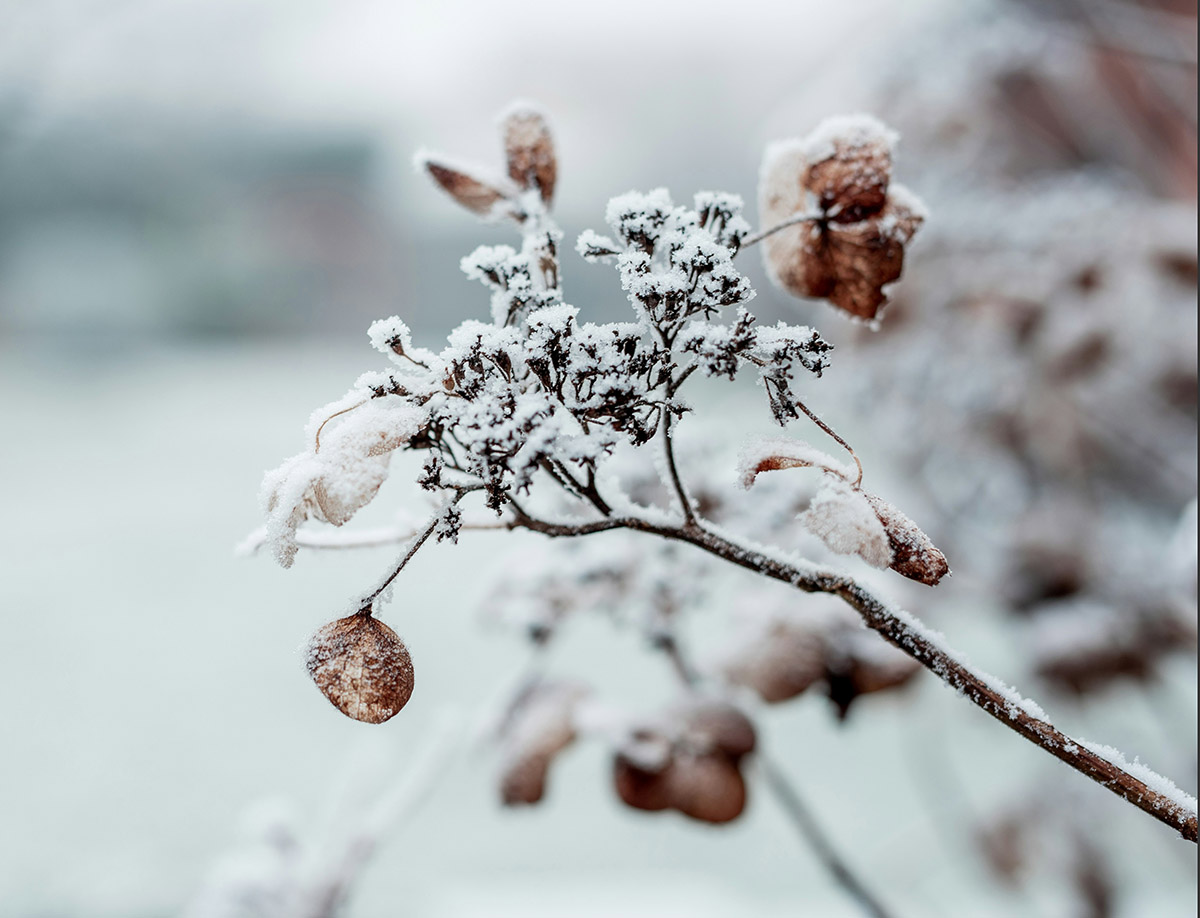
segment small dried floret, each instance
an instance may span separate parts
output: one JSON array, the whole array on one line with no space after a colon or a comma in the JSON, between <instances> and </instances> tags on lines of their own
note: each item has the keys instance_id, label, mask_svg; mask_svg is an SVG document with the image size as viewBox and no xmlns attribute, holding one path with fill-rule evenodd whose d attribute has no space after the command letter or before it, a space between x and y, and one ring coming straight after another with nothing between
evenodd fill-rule
<instances>
[{"instance_id":1,"label":"small dried floret","mask_svg":"<svg viewBox=\"0 0 1200 918\"><path fill-rule=\"evenodd\" d=\"M410 699L414 684L412 660L408 650L393 630L367 613L363 612L326 624L314 634L309 643L305 660L307 670L319 689L342 713L356 720L375 724L384 722L400 711Z\"/></svg>"},{"instance_id":2,"label":"small dried floret","mask_svg":"<svg viewBox=\"0 0 1200 918\"><path fill-rule=\"evenodd\" d=\"M544 204L549 205L552 199L557 175L557 162L552 139L546 120L540 112L525 103L512 106L502 120L502 131L508 175L521 189L536 188Z\"/></svg>"}]
</instances>

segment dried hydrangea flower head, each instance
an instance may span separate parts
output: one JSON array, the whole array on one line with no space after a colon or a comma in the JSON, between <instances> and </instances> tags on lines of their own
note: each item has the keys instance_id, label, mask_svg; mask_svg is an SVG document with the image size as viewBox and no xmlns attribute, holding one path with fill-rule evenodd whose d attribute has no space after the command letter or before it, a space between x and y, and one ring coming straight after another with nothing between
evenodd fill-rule
<instances>
[{"instance_id":1,"label":"dried hydrangea flower head","mask_svg":"<svg viewBox=\"0 0 1200 918\"><path fill-rule=\"evenodd\" d=\"M777 142L768 148L760 176L760 214L764 227L788 224L764 238L764 258L769 275L781 288L797 296L823 298L855 317L872 321L887 300L883 287L901 277L905 248L925 218L924 207L908 190L891 182L892 150L898 135L868 115L829 118L804 139Z\"/></svg>"},{"instance_id":2,"label":"dried hydrangea flower head","mask_svg":"<svg viewBox=\"0 0 1200 918\"><path fill-rule=\"evenodd\" d=\"M613 786L619 798L631 808L649 811L673 809L697 821L719 824L735 820L744 810L747 797L745 780L739 768L743 757L753 752L757 743L754 725L741 710L726 702L707 698L692 698L667 710L654 723L633 730L613 753Z\"/></svg>"},{"instance_id":3,"label":"dried hydrangea flower head","mask_svg":"<svg viewBox=\"0 0 1200 918\"><path fill-rule=\"evenodd\" d=\"M609 236L587 230L574 248L585 261L612 265L633 312L623 322L596 323L563 296L560 233L548 212L557 181L557 163L545 118L527 106L517 106L500 121L505 167L496 174L429 155L417 158L422 168L456 202L480 217L506 220L520 235L519 245L482 245L462 261L463 272L488 289L491 316L461 322L438 351L414 348L408 328L397 316L373 324L368 337L388 365L360 377L345 396L314 414L307 449L267 476L262 492L268 519L261 539L286 567L300 548L365 544L361 535L300 530L309 520L341 526L377 494L394 451L417 452L423 465L413 480L435 503L423 528L397 527L390 541L403 545L392 567L349 607L359 612L319 630L308 653L309 672L332 703L352 718L379 724L401 710L412 692L412 661L396 634L373 617L399 575L429 539L453 541L465 530L525 530L554 538L629 533L630 557L573 561L525 585L559 582L562 588L544 594L525 632L544 647L570 605L640 605L647 612L642 633L671 662L692 699L645 725L615 729L614 779L619 797L639 809L672 809L712 824L736 819L747 802L741 762L755 747L755 728L746 715L722 702L698 699L699 679L676 638L675 622L702 592L666 554L644 551L645 539L725 562L804 592L834 595L898 649L886 660L880 640L860 626L818 636L822 679L842 714L856 697L903 683L920 663L1001 723L1195 840L1195 801L1155 775L1153 789L1116 758L1107 758L1053 728L1040 708L963 659L907 612L890 606L844 572L793 559L779 547L797 521L832 549L932 586L948 572L944 556L909 518L862 488L863 466L847 443L804 404L797 393L825 370L830 346L813 328L781 322L765 326L747 309L755 293L735 259L748 247L765 241L771 274L794 294L824 297L851 315L871 321L885 301L884 287L900 275L905 247L922 221L919 203L891 180L893 135L871 118L828 121L807 139L774 148L762 172L763 229L752 235L738 195L703 190L681 204L664 188L616 196L605 210ZM804 506L769 483L723 500L719 489L693 489L697 471L676 448L675 427L695 410L686 386L700 376L734 380L739 374L755 376L780 427L806 416L852 455L855 467L839 464L796 438L756 444L741 461L746 488L762 473L813 466L821 475L820 492ZM523 699L508 732L502 796L510 804L541 800L551 762L581 731L573 694L545 688ZM814 679L811 672L752 674L747 679L767 698L803 691ZM634 455L658 480L642 504L620 456ZM740 676L707 672L719 694Z\"/></svg>"}]
</instances>

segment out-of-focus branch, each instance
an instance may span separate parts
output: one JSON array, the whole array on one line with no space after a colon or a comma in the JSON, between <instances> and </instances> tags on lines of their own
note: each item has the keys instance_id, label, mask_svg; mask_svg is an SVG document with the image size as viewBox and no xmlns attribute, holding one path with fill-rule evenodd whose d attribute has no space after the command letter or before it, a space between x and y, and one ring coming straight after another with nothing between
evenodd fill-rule
<instances>
[{"instance_id":1,"label":"out-of-focus branch","mask_svg":"<svg viewBox=\"0 0 1200 918\"><path fill-rule=\"evenodd\" d=\"M582 524L542 522L519 511L512 523L513 528L524 528L553 537L570 537L617 529L629 529L691 544L731 563L803 590L836 595L856 610L866 624L1002 724L1173 829L1190 841L1197 842L1197 814L1194 800L1173 789L1173 785L1146 769L1143 773L1147 780L1136 777L1116 754L1112 759L1055 728L1042 710L987 673L974 669L930 630L906 612L891 608L847 576L814 567L804 566L771 555L766 550L732 540L706 526L665 524L638 517L623 517ZM1153 789L1146 781L1157 784L1162 790Z\"/></svg>"}]
</instances>

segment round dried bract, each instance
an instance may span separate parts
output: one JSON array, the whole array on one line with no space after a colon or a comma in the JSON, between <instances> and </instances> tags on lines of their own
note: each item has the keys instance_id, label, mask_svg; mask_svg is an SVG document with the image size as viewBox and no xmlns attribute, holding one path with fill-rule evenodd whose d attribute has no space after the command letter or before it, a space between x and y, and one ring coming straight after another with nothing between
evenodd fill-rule
<instances>
[{"instance_id":1,"label":"round dried bract","mask_svg":"<svg viewBox=\"0 0 1200 918\"><path fill-rule=\"evenodd\" d=\"M731 683L752 688L766 703L776 703L790 699L804 692L824 676L824 648L819 633L789 623L775 623L763 637L742 649L726 663L723 672Z\"/></svg>"},{"instance_id":2,"label":"round dried bract","mask_svg":"<svg viewBox=\"0 0 1200 918\"><path fill-rule=\"evenodd\" d=\"M756 736L753 724L749 718L737 708L727 702L708 700L695 705L686 715L689 732L697 734L709 748L720 752L734 761L753 751L756 743Z\"/></svg>"},{"instance_id":3,"label":"round dried bract","mask_svg":"<svg viewBox=\"0 0 1200 918\"><path fill-rule=\"evenodd\" d=\"M353 719L369 723L382 723L401 711L411 696L414 685L413 664L407 648L391 628L367 614L357 614L326 624L314 634L307 649L306 667L318 688L340 711Z\"/></svg>"},{"instance_id":4,"label":"round dried bract","mask_svg":"<svg viewBox=\"0 0 1200 918\"><path fill-rule=\"evenodd\" d=\"M719 755L681 756L676 759L669 773L669 787L672 806L689 817L711 823L725 823L737 818L744 810L746 799L746 786L738 767L726 757Z\"/></svg>"}]
</instances>

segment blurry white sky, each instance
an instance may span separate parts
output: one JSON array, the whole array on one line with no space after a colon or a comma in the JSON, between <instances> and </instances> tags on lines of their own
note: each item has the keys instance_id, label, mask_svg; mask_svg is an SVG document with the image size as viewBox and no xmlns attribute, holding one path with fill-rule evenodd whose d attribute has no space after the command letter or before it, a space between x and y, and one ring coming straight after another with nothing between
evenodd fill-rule
<instances>
[{"instance_id":1,"label":"blurry white sky","mask_svg":"<svg viewBox=\"0 0 1200 918\"><path fill-rule=\"evenodd\" d=\"M137 111L156 121L232 119L324 127L337 124L405 133L395 155L405 160L418 142L466 155L493 157L490 119L514 96L534 98L552 112L568 169L579 175L605 171L616 189L647 182L646 160L695 159L696 148L739 146L753 169L763 138L806 130L810 125L773 123L772 114L820 85L822 63L835 61L839 88L817 117L844 109L855 69L847 60L874 63L887 45L918 29L931 10L947 8L944 0L822 2L818 0L751 0L739 3L610 1L600 6L551 0L335 3L312 0L124 0L3 0L0 4L0 84L19 92L26 117L18 132L35 135L61 121ZM561 186L561 211L575 211L571 181ZM752 171L742 184L750 191Z\"/></svg>"}]
</instances>

